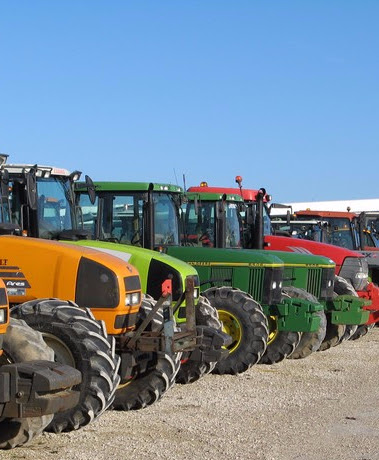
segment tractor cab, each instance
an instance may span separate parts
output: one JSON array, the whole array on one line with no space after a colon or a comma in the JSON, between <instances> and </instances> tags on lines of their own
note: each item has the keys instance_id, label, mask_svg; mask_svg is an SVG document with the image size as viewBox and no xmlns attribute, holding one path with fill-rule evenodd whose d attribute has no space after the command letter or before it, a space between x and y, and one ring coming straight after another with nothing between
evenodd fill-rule
<instances>
[{"instance_id":1,"label":"tractor cab","mask_svg":"<svg viewBox=\"0 0 379 460\"><path fill-rule=\"evenodd\" d=\"M70 173L65 169L46 166L23 164L8 164L4 161L0 167L0 171L3 191L2 206L2 217L8 212L9 220L19 227L25 235L47 239L78 239L86 236L81 231L77 231L78 226L77 219L80 212L75 205L75 199L73 191L73 183L80 178L81 173L77 171Z\"/></svg>"},{"instance_id":2,"label":"tractor cab","mask_svg":"<svg viewBox=\"0 0 379 460\"><path fill-rule=\"evenodd\" d=\"M126 244L151 249L157 249L161 247L176 246L180 244L180 219L179 210L183 191L181 187L165 184L113 182L113 183L102 182L96 184L96 199L92 204L90 198L83 187L79 183L76 189L78 202L82 212L84 229L88 231L92 238L107 241Z\"/></svg>"}]
</instances>

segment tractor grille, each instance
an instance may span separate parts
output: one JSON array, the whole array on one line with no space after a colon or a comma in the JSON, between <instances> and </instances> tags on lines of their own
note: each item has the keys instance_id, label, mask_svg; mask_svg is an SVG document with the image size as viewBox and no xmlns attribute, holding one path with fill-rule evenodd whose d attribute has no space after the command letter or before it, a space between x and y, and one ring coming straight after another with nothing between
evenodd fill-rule
<instances>
[{"instance_id":1,"label":"tractor grille","mask_svg":"<svg viewBox=\"0 0 379 460\"><path fill-rule=\"evenodd\" d=\"M321 286L322 276L322 269L318 268L313 268L315 269L309 269L308 272L307 287L307 291L312 294L318 298L320 297Z\"/></svg>"},{"instance_id":2,"label":"tractor grille","mask_svg":"<svg viewBox=\"0 0 379 460\"><path fill-rule=\"evenodd\" d=\"M249 290L249 294L251 294L254 299L258 302L262 302L264 281L265 269L263 268L256 268L250 270Z\"/></svg>"},{"instance_id":3,"label":"tractor grille","mask_svg":"<svg viewBox=\"0 0 379 460\"><path fill-rule=\"evenodd\" d=\"M233 276L233 269L231 268L212 268L211 273L211 278L212 282L211 285L216 287L227 286L232 286Z\"/></svg>"}]
</instances>

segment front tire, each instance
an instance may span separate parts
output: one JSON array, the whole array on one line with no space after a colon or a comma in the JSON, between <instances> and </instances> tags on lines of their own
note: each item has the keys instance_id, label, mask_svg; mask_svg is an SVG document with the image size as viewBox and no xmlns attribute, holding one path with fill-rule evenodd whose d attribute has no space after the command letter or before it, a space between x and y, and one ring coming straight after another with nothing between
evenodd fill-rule
<instances>
[{"instance_id":1,"label":"front tire","mask_svg":"<svg viewBox=\"0 0 379 460\"><path fill-rule=\"evenodd\" d=\"M180 367L180 363L181 353L175 353L174 357L162 352L146 353L135 354L138 369L138 360L143 368L137 371L133 378L121 383L117 389L112 409L125 411L142 409L156 402L174 385L176 376ZM152 297L146 296L143 300L138 315L137 328L151 311L156 302ZM149 325L146 330L149 331L158 331L162 328L163 320L162 313L158 311Z\"/></svg>"},{"instance_id":2,"label":"front tire","mask_svg":"<svg viewBox=\"0 0 379 460\"><path fill-rule=\"evenodd\" d=\"M273 364L278 363L291 356L301 339L301 333L293 331L278 331L277 329L275 317L268 317L269 331L269 338L266 350L259 362L259 364Z\"/></svg>"},{"instance_id":3,"label":"front tire","mask_svg":"<svg viewBox=\"0 0 379 460\"><path fill-rule=\"evenodd\" d=\"M258 363L266 349L268 338L268 326L267 319L262 310L262 307L250 296L244 292L231 287L213 287L201 293L208 299L213 307L217 309L219 317L223 324L223 329L228 335L232 337L232 343L227 347L229 351L229 356L218 362L212 372L216 374L238 374L244 372L252 366Z\"/></svg>"},{"instance_id":4,"label":"front tire","mask_svg":"<svg viewBox=\"0 0 379 460\"><path fill-rule=\"evenodd\" d=\"M114 338L107 335L103 322L95 320L89 309L82 309L72 302L68 302L55 299L41 299L23 303L11 309L12 316L24 320L28 325L42 334L46 343L55 351L55 361L69 365L82 372L82 382L75 388L80 390L80 396L79 403L73 408L56 414L46 430L57 433L76 430L88 424L106 410L112 402L119 380L118 370L120 359L115 355Z\"/></svg>"},{"instance_id":5,"label":"front tire","mask_svg":"<svg viewBox=\"0 0 379 460\"><path fill-rule=\"evenodd\" d=\"M326 335L327 323L326 315L324 311L319 311L314 314L320 317L320 326L317 332L304 332L301 334L301 338L293 353L289 357L289 359L303 359L311 355L313 352L318 351ZM299 298L313 302L318 304L318 301L316 297L303 289L292 286L283 288L283 292L288 294L293 298Z\"/></svg>"},{"instance_id":6,"label":"front tire","mask_svg":"<svg viewBox=\"0 0 379 460\"><path fill-rule=\"evenodd\" d=\"M182 384L186 384L195 382L205 375L209 374L216 366L217 362L207 362L191 361L190 353L182 356L182 363L176 378L176 382ZM203 296L200 296L198 304L195 309L196 319L196 326L206 326L211 327L217 330L222 330L222 323L219 318L217 310L212 306L207 298Z\"/></svg>"},{"instance_id":7,"label":"front tire","mask_svg":"<svg viewBox=\"0 0 379 460\"><path fill-rule=\"evenodd\" d=\"M54 356L53 352L45 343L41 334L33 330L23 321L11 318L4 338L3 347L3 354L0 358L1 365L13 363L18 363L36 360L45 360L52 361ZM45 416L25 418L0 418L0 449L11 449L25 444L32 440L35 436L39 435L51 421L54 415L45 415Z\"/></svg>"},{"instance_id":8,"label":"front tire","mask_svg":"<svg viewBox=\"0 0 379 460\"><path fill-rule=\"evenodd\" d=\"M350 340L356 340L364 336L374 327L376 323L372 323L367 325L365 324L358 326L356 331L354 332L350 338Z\"/></svg>"},{"instance_id":9,"label":"front tire","mask_svg":"<svg viewBox=\"0 0 379 460\"><path fill-rule=\"evenodd\" d=\"M336 275L335 278L334 288L334 292L338 295L351 295L357 297L359 296L353 286L344 278ZM337 343L339 344L346 340L349 340L355 333L357 331L358 325L346 325L344 334L342 335L341 340Z\"/></svg>"}]
</instances>

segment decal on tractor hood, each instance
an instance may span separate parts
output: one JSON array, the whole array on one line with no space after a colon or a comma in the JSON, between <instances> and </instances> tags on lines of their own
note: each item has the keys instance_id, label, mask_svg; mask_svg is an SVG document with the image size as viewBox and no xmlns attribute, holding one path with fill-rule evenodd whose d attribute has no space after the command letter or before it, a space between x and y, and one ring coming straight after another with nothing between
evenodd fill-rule
<instances>
[{"instance_id":1,"label":"decal on tractor hood","mask_svg":"<svg viewBox=\"0 0 379 460\"><path fill-rule=\"evenodd\" d=\"M129 262L130 258L131 258L131 254L126 252L119 251L106 248L99 247L97 246L93 246L94 250L95 249L99 251L107 253L125 261L125 262ZM88 246L91 247L93 247L92 246Z\"/></svg>"},{"instance_id":2,"label":"decal on tractor hood","mask_svg":"<svg viewBox=\"0 0 379 460\"><path fill-rule=\"evenodd\" d=\"M307 249L302 247L296 247L298 246L292 247L294 246L288 246L289 249L293 252L304 254L312 255L313 253Z\"/></svg>"},{"instance_id":3,"label":"decal on tractor hood","mask_svg":"<svg viewBox=\"0 0 379 460\"><path fill-rule=\"evenodd\" d=\"M3 281L7 289L8 296L26 296L26 289L30 288L31 286L23 273L21 272L19 267L15 266L8 266L4 264L0 266L0 277Z\"/></svg>"}]
</instances>

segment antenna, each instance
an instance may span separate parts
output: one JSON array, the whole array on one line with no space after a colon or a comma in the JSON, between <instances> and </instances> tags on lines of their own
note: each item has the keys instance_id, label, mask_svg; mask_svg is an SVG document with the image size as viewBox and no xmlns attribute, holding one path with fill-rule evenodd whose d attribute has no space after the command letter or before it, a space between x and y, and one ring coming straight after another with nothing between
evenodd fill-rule
<instances>
[{"instance_id":1,"label":"antenna","mask_svg":"<svg viewBox=\"0 0 379 460\"><path fill-rule=\"evenodd\" d=\"M174 175L175 177L176 185L180 185L178 183L178 181L175 168L173 168Z\"/></svg>"},{"instance_id":2,"label":"antenna","mask_svg":"<svg viewBox=\"0 0 379 460\"><path fill-rule=\"evenodd\" d=\"M185 173L183 173L183 186L185 193L186 191L186 182Z\"/></svg>"}]
</instances>

